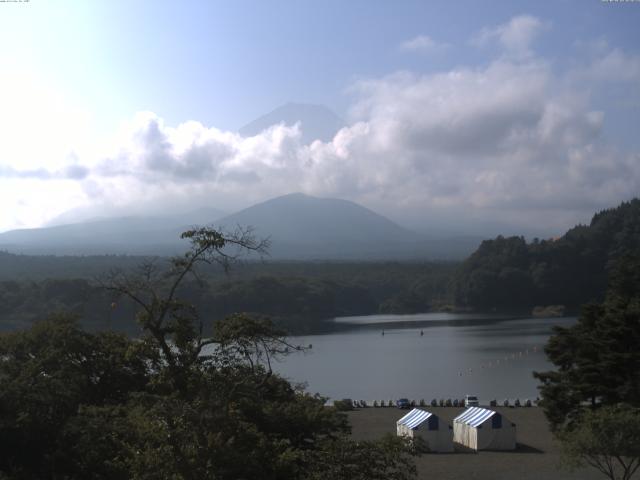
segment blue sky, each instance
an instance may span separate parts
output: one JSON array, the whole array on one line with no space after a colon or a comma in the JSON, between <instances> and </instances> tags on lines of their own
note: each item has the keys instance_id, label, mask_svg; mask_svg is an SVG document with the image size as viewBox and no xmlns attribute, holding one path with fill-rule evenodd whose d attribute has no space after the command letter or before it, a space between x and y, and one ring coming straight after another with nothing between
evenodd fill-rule
<instances>
[{"instance_id":1,"label":"blue sky","mask_svg":"<svg viewBox=\"0 0 640 480\"><path fill-rule=\"evenodd\" d=\"M470 226L500 222L517 230L534 224L549 233L588 219L594 209L612 206L637 194L640 180L633 171L640 151L640 2L563 1L547 2L235 1L231 2L121 1L72 2L31 0L27 3L0 3L0 126L5 138L0 147L0 199L6 213L0 217L0 229L38 226L71 209L89 215L156 212L167 208L186 209L212 203L230 211L291 190L352 199L408 224L443 223L453 216ZM328 144L302 145L295 128L281 126L252 139L237 138L234 132L246 123L288 101L327 105L346 120L346 129ZM210 176L184 174L197 166ZM251 184L236 180L252 177Z\"/></svg>"}]
</instances>

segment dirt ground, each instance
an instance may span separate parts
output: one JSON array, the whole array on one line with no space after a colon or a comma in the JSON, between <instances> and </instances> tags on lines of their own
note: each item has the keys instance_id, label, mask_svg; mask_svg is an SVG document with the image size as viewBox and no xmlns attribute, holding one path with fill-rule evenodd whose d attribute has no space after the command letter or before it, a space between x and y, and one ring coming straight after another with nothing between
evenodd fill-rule
<instances>
[{"instance_id":1,"label":"dirt ground","mask_svg":"<svg viewBox=\"0 0 640 480\"><path fill-rule=\"evenodd\" d=\"M536 407L526 408L512 408L498 407L494 408L516 425L518 449L511 452L481 451L477 453L460 452L450 453L431 453L419 455L416 460L419 479L447 479L535 480L554 480L567 479L594 480L604 478L601 473L590 467L570 472L560 466L560 456L559 447L552 436L542 410ZM366 408L347 413L352 427L352 435L355 439L370 440L378 438L386 433L396 434L396 421L408 412L394 408ZM465 409L449 407L424 407L440 417L441 421L450 422Z\"/></svg>"}]
</instances>

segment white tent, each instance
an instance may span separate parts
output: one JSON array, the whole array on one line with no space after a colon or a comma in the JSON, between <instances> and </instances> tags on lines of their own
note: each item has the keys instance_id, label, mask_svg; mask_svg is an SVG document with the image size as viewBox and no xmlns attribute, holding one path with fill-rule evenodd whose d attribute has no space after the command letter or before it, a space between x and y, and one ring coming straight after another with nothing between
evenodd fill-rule
<instances>
[{"instance_id":1,"label":"white tent","mask_svg":"<svg viewBox=\"0 0 640 480\"><path fill-rule=\"evenodd\" d=\"M462 414L455 418L453 422L454 442L458 443L474 450L514 450L516 447L516 426L501 414L495 411L477 407L469 407Z\"/></svg>"},{"instance_id":2,"label":"white tent","mask_svg":"<svg viewBox=\"0 0 640 480\"><path fill-rule=\"evenodd\" d=\"M412 439L420 437L426 443L428 450L435 452L453 452L453 447L452 428L449 424L440 421L439 417L432 413L421 409L414 409L397 421L397 435L408 437Z\"/></svg>"}]
</instances>

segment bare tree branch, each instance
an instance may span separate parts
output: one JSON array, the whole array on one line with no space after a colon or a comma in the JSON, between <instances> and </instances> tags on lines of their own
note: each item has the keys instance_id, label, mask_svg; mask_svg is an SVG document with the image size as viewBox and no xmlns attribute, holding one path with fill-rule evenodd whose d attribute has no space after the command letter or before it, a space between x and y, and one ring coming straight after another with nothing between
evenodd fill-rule
<instances>
[{"instance_id":1,"label":"bare tree branch","mask_svg":"<svg viewBox=\"0 0 640 480\"><path fill-rule=\"evenodd\" d=\"M162 353L162 358L173 371L180 366L188 367L201 361L202 348L217 342L203 339L203 325L193 307L177 299L179 289L189 275L193 276L199 283L203 283L197 271L198 264L218 264L227 272L232 264L244 255L255 253L261 256L266 255L270 243L268 239L259 239L253 235L253 229L239 227L229 232L207 227L196 227L181 234L181 238L189 241L190 247L184 255L170 258L168 270L159 268L158 259L151 259L143 261L134 273L125 273L121 271L112 271L99 284L112 293L128 298L140 308L137 319L141 326L157 343ZM251 352L245 351L249 356L254 355L255 359L247 358L252 362L260 362L264 355L269 355L268 350ZM184 381L176 370L175 379L176 386L180 387Z\"/></svg>"}]
</instances>

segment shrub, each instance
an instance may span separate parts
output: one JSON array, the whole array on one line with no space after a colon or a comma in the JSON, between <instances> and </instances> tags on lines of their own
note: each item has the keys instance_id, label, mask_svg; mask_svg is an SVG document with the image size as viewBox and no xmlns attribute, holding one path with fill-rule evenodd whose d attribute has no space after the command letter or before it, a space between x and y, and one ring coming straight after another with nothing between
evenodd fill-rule
<instances>
[{"instance_id":1,"label":"shrub","mask_svg":"<svg viewBox=\"0 0 640 480\"><path fill-rule=\"evenodd\" d=\"M354 409L353 403L351 399L345 398L347 399L338 400L334 401L334 408L339 411L350 411Z\"/></svg>"}]
</instances>

